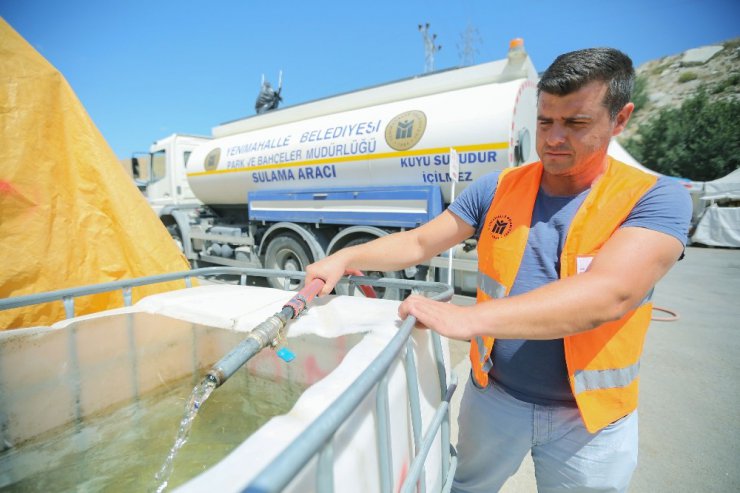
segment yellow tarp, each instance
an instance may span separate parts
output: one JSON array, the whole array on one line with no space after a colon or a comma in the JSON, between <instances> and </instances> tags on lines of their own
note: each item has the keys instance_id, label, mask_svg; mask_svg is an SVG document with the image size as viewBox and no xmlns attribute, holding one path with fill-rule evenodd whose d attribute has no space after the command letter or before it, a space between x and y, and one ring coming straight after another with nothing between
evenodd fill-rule
<instances>
[{"instance_id":1,"label":"yellow tarp","mask_svg":"<svg viewBox=\"0 0 740 493\"><path fill-rule=\"evenodd\" d=\"M163 273L187 270L189 266L156 215L128 176L62 75L0 17L0 253L0 297L5 298ZM0 329L50 324L65 317L61 301L39 306L0 311ZM121 290L112 293L78 298L75 302L77 315L123 306ZM179 281L134 289L134 301L149 294L183 287L184 283Z\"/></svg>"}]
</instances>

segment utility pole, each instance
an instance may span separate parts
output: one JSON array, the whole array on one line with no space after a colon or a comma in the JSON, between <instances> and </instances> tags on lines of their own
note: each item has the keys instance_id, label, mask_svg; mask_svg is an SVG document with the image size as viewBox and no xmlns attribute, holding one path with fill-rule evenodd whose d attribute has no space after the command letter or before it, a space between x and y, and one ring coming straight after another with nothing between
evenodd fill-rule
<instances>
[{"instance_id":1,"label":"utility pole","mask_svg":"<svg viewBox=\"0 0 740 493\"><path fill-rule=\"evenodd\" d=\"M467 27L461 35L462 41L457 46L460 58L461 66L469 66L475 64L475 55L479 53L477 45L482 44L482 39L477 28L476 28L469 22Z\"/></svg>"},{"instance_id":2,"label":"utility pole","mask_svg":"<svg viewBox=\"0 0 740 493\"><path fill-rule=\"evenodd\" d=\"M419 23L418 28L422 35L424 43L425 53L425 66L424 73L428 73L434 71L434 54L440 50L441 50L442 46L436 44L436 34L429 34L430 23L426 23L423 25Z\"/></svg>"}]
</instances>

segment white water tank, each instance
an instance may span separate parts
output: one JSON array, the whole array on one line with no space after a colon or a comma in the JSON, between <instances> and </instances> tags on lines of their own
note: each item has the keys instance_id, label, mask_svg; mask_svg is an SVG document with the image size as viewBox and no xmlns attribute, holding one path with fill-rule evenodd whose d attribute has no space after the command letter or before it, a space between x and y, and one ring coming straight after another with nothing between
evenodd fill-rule
<instances>
[{"instance_id":1,"label":"white water tank","mask_svg":"<svg viewBox=\"0 0 740 493\"><path fill-rule=\"evenodd\" d=\"M483 65L450 71L317 101L236 122L214 129L214 135L222 135L196 149L190 157L188 179L195 195L207 205L246 204L249 191L260 190L320 189L414 185L440 185L446 202L450 202L449 151L454 147L460 155L460 181L456 193L475 179L491 171L536 160L535 144L536 104L536 74L529 58L516 57L516 67L506 60ZM391 98L395 86L405 95L424 94L387 102L373 103ZM348 110L325 113L337 107L338 101ZM429 86L443 92L428 94Z\"/></svg>"}]
</instances>

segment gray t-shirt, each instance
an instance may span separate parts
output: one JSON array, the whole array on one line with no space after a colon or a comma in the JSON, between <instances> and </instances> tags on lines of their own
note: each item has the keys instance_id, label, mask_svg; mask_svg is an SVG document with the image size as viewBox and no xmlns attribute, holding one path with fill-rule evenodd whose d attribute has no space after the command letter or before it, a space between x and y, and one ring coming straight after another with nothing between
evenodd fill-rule
<instances>
[{"instance_id":1,"label":"gray t-shirt","mask_svg":"<svg viewBox=\"0 0 740 493\"><path fill-rule=\"evenodd\" d=\"M576 405L569 386L562 339L547 340L497 339L492 354L493 366L490 372L493 381L518 399L535 404L554 405ZM575 196L551 196L540 189L535 203L528 243L510 295L522 294L559 279L560 258L570 224L576 212L588 194L589 189ZM660 177L656 183L637 203L622 226L642 227L672 235L686 245L692 206L688 192L674 178ZM478 237L495 194L499 172L494 172L483 177L467 187L448 209L475 229Z\"/></svg>"}]
</instances>

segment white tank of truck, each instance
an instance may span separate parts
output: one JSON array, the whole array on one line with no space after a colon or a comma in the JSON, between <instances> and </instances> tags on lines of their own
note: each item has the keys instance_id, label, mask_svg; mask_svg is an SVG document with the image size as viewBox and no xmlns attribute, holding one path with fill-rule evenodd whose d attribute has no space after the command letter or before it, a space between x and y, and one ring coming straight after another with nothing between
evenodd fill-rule
<instances>
[{"instance_id":1,"label":"white tank of truck","mask_svg":"<svg viewBox=\"0 0 740 493\"><path fill-rule=\"evenodd\" d=\"M190 260L197 263L303 270L307 264L346 246L364 242L395 231L418 226L438 215L469 183L488 172L535 161L536 89L537 73L520 40L513 41L506 59L473 66L441 71L269 112L215 127L212 138L195 147L186 163L189 187L204 206L198 209L173 206L162 211L161 217ZM455 248L453 269L475 272L475 254L471 244ZM427 268L381 273L388 277L424 277ZM454 148L459 158L459 178L454 187L450 171L450 151ZM447 267L447 260L437 258L429 265ZM463 282L462 275L457 287L474 285L474 281ZM399 293L385 293L392 298Z\"/></svg>"},{"instance_id":2,"label":"white tank of truck","mask_svg":"<svg viewBox=\"0 0 740 493\"><path fill-rule=\"evenodd\" d=\"M460 166L458 193L471 181L491 171L527 161L533 156L536 89L533 81L518 79L512 81L491 83L311 118L215 139L197 148L191 156L188 179L194 194L206 204L245 204L250 192L257 190L300 189L363 186L439 185L446 204L451 200L451 181L448 173L450 149L458 151Z\"/></svg>"}]
</instances>

